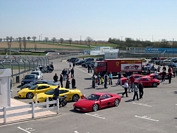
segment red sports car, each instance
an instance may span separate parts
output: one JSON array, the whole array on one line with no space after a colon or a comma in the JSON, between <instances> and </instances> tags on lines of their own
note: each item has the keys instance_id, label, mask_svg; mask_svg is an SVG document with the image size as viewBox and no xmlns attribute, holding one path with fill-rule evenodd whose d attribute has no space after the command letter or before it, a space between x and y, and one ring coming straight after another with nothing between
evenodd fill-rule
<instances>
[{"instance_id":1,"label":"red sports car","mask_svg":"<svg viewBox=\"0 0 177 133\"><path fill-rule=\"evenodd\" d=\"M160 79L161 81L162 77L162 72L161 72L159 73L158 74L157 79ZM155 74L154 73L150 73L152 74L147 75L153 78L155 78ZM168 79L168 74L170 73L166 73L165 79ZM176 76L174 75L176 74L172 73L172 78Z\"/></svg>"},{"instance_id":2,"label":"red sports car","mask_svg":"<svg viewBox=\"0 0 177 133\"><path fill-rule=\"evenodd\" d=\"M143 86L146 87L157 87L160 83L161 82L157 79L155 79L149 76L144 76L140 78L135 80L135 82L140 83L138 82L142 82Z\"/></svg>"},{"instance_id":3,"label":"red sports car","mask_svg":"<svg viewBox=\"0 0 177 133\"><path fill-rule=\"evenodd\" d=\"M113 94L107 93L98 92L96 93L90 94L87 98L85 97L82 99L81 99L75 103L73 104L74 108L74 110L80 111L83 112L87 112L96 111L103 108L114 106L118 106L121 100L121 96L117 94Z\"/></svg>"},{"instance_id":4,"label":"red sports car","mask_svg":"<svg viewBox=\"0 0 177 133\"><path fill-rule=\"evenodd\" d=\"M132 76L133 77L136 79L143 77L145 75L137 74L132 74L130 77ZM126 77L122 77L121 79L122 85L124 84L127 79Z\"/></svg>"}]
</instances>

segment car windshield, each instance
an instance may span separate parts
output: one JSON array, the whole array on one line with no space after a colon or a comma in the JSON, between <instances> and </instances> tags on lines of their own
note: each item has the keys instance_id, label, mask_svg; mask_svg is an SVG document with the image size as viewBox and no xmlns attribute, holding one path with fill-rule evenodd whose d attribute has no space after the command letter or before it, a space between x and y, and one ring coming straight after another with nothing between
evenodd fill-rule
<instances>
[{"instance_id":1,"label":"car windshield","mask_svg":"<svg viewBox=\"0 0 177 133\"><path fill-rule=\"evenodd\" d=\"M90 100L98 100L100 96L95 94L92 94L88 96L87 99Z\"/></svg>"},{"instance_id":2,"label":"car windshield","mask_svg":"<svg viewBox=\"0 0 177 133\"><path fill-rule=\"evenodd\" d=\"M50 90L46 92L44 93L48 95L53 95L54 93L54 89L53 89L51 90Z\"/></svg>"},{"instance_id":3,"label":"car windshield","mask_svg":"<svg viewBox=\"0 0 177 133\"><path fill-rule=\"evenodd\" d=\"M34 79L35 78L34 75L26 75L24 79Z\"/></svg>"},{"instance_id":4,"label":"car windshield","mask_svg":"<svg viewBox=\"0 0 177 133\"><path fill-rule=\"evenodd\" d=\"M37 72L33 72L30 74L34 74L39 75L39 73Z\"/></svg>"},{"instance_id":5,"label":"car windshield","mask_svg":"<svg viewBox=\"0 0 177 133\"><path fill-rule=\"evenodd\" d=\"M38 87L37 86L37 85L34 85L30 87L29 90L33 90Z\"/></svg>"}]
</instances>

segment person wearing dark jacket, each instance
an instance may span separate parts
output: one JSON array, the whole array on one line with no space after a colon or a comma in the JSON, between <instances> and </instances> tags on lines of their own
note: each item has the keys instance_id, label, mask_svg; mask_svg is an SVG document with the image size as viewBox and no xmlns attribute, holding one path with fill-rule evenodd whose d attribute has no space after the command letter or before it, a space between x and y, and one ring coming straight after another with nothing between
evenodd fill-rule
<instances>
[{"instance_id":1,"label":"person wearing dark jacket","mask_svg":"<svg viewBox=\"0 0 177 133\"><path fill-rule=\"evenodd\" d=\"M66 84L65 88L70 89L70 83L69 78L67 78L66 83Z\"/></svg>"},{"instance_id":2,"label":"person wearing dark jacket","mask_svg":"<svg viewBox=\"0 0 177 133\"><path fill-rule=\"evenodd\" d=\"M55 75L53 77L54 82L58 82L58 76L56 72Z\"/></svg>"},{"instance_id":3,"label":"person wearing dark jacket","mask_svg":"<svg viewBox=\"0 0 177 133\"><path fill-rule=\"evenodd\" d=\"M71 83L72 85L72 89L75 89L76 87L76 81L74 77L72 77Z\"/></svg>"},{"instance_id":4,"label":"person wearing dark jacket","mask_svg":"<svg viewBox=\"0 0 177 133\"><path fill-rule=\"evenodd\" d=\"M95 76L93 73L92 80L92 88L95 88L95 79L96 81Z\"/></svg>"},{"instance_id":5,"label":"person wearing dark jacket","mask_svg":"<svg viewBox=\"0 0 177 133\"><path fill-rule=\"evenodd\" d=\"M72 68L70 72L71 72L71 77L74 77L74 68Z\"/></svg>"},{"instance_id":6,"label":"person wearing dark jacket","mask_svg":"<svg viewBox=\"0 0 177 133\"><path fill-rule=\"evenodd\" d=\"M144 87L142 83L143 82L140 82L139 85L138 89L139 87L139 97L140 99L143 98L144 90L143 91Z\"/></svg>"},{"instance_id":7,"label":"person wearing dark jacket","mask_svg":"<svg viewBox=\"0 0 177 133\"><path fill-rule=\"evenodd\" d=\"M56 100L59 98L59 91L60 85L59 83L57 88L55 88L54 92L53 99Z\"/></svg>"},{"instance_id":8,"label":"person wearing dark jacket","mask_svg":"<svg viewBox=\"0 0 177 133\"><path fill-rule=\"evenodd\" d=\"M60 74L60 82L62 88L63 86L63 76L64 75Z\"/></svg>"}]
</instances>

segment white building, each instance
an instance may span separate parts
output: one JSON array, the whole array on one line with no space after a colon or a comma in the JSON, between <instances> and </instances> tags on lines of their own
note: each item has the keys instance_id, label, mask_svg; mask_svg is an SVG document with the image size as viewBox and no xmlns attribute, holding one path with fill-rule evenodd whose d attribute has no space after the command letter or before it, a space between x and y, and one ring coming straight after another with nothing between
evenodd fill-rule
<instances>
[{"instance_id":1,"label":"white building","mask_svg":"<svg viewBox=\"0 0 177 133\"><path fill-rule=\"evenodd\" d=\"M103 55L107 52L111 53L110 52L116 53L115 52L119 53L119 49L114 49L110 47L106 47L104 46L102 47L96 47L92 50L90 51L90 55Z\"/></svg>"}]
</instances>

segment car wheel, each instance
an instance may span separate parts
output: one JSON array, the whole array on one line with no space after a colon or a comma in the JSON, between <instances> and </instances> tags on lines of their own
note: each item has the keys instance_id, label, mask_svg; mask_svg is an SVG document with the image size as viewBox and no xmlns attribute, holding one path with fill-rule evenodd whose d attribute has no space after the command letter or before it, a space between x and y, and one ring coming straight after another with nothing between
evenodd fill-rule
<instances>
[{"instance_id":1,"label":"car wheel","mask_svg":"<svg viewBox=\"0 0 177 133\"><path fill-rule=\"evenodd\" d=\"M30 92L28 94L27 92L26 98L31 99L34 97L34 94Z\"/></svg>"},{"instance_id":2,"label":"car wheel","mask_svg":"<svg viewBox=\"0 0 177 133\"><path fill-rule=\"evenodd\" d=\"M97 111L99 107L98 108L98 104L94 104L92 108L92 109L95 113Z\"/></svg>"},{"instance_id":3,"label":"car wheel","mask_svg":"<svg viewBox=\"0 0 177 133\"><path fill-rule=\"evenodd\" d=\"M152 85L153 87L157 87L157 83L153 83Z\"/></svg>"},{"instance_id":4,"label":"car wheel","mask_svg":"<svg viewBox=\"0 0 177 133\"><path fill-rule=\"evenodd\" d=\"M80 97L77 95L73 95L72 100L73 102L77 102L78 101Z\"/></svg>"},{"instance_id":5,"label":"car wheel","mask_svg":"<svg viewBox=\"0 0 177 133\"><path fill-rule=\"evenodd\" d=\"M117 99L115 99L114 103L114 107L115 105L117 107L119 104L119 100Z\"/></svg>"}]
</instances>

